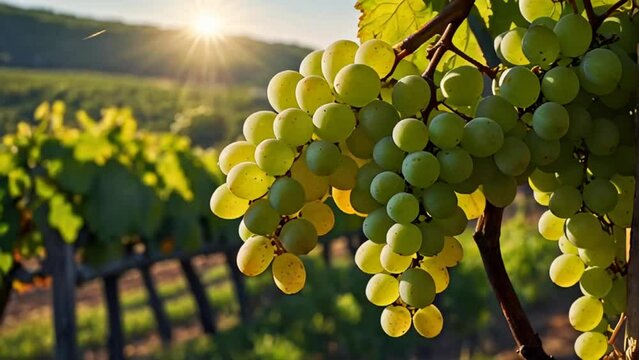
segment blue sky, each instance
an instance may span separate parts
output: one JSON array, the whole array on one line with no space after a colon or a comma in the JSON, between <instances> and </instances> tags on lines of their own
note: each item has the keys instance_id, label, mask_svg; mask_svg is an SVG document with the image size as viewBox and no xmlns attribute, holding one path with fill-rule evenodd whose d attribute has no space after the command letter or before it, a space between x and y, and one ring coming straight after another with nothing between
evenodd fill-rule
<instances>
[{"instance_id":1,"label":"blue sky","mask_svg":"<svg viewBox=\"0 0 639 360\"><path fill-rule=\"evenodd\" d=\"M164 27L179 27L188 26L199 13L210 13L221 19L225 32L232 34L243 34L262 39L300 44L315 47L322 47L338 39L355 39L358 12L353 8L354 0L177 0L0 0L17 6L45 8L59 12L102 19L119 20L129 23L138 23L158 25Z\"/></svg>"}]
</instances>

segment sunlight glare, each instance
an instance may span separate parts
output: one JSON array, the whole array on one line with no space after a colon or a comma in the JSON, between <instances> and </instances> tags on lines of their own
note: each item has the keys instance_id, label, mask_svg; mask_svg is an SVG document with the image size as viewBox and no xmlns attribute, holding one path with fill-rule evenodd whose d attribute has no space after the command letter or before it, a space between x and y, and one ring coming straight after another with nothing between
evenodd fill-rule
<instances>
[{"instance_id":1,"label":"sunlight glare","mask_svg":"<svg viewBox=\"0 0 639 360\"><path fill-rule=\"evenodd\" d=\"M193 32L199 37L206 38L210 38L221 35L222 29L222 24L218 18L210 14L203 14L196 17L193 23L192 28Z\"/></svg>"}]
</instances>

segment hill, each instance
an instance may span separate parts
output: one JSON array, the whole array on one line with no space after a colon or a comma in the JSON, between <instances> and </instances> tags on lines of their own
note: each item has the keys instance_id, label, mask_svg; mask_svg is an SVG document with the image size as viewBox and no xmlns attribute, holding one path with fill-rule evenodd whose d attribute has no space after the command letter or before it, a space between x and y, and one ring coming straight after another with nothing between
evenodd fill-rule
<instances>
[{"instance_id":1,"label":"hill","mask_svg":"<svg viewBox=\"0 0 639 360\"><path fill-rule=\"evenodd\" d=\"M198 41L185 31L161 29L149 26L128 25L123 23L99 21L54 13L49 11L18 8L0 3L0 66L48 69L75 69L169 78L184 82L264 85L273 74L284 69L296 68L303 57L309 50L298 46L266 43L245 37L229 36L216 40ZM103 30L107 30L99 36L84 40L87 36Z\"/></svg>"}]
</instances>

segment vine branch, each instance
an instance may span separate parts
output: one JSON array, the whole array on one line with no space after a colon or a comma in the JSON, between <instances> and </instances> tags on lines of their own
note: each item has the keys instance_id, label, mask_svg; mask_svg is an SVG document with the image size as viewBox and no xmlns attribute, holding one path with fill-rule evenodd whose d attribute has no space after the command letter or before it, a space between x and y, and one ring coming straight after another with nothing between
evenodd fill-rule
<instances>
[{"instance_id":1,"label":"vine branch","mask_svg":"<svg viewBox=\"0 0 639 360\"><path fill-rule=\"evenodd\" d=\"M620 0L615 3L602 14L601 15L597 15L594 10L591 0L583 0L584 5L584 9L586 13L588 20L592 26L593 32L597 30L604 20L613 14L617 10L622 6L630 0Z\"/></svg>"}]
</instances>

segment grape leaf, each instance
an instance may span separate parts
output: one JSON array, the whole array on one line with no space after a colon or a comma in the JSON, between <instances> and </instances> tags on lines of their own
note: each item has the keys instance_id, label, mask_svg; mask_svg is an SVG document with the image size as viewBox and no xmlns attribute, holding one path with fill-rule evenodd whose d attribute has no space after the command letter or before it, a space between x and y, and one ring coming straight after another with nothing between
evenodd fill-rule
<instances>
[{"instance_id":1,"label":"grape leaf","mask_svg":"<svg viewBox=\"0 0 639 360\"><path fill-rule=\"evenodd\" d=\"M76 240L79 231L83 225L83 221L81 217L75 214L73 207L69 202L67 202L63 196L58 194L58 195L53 196L49 202L49 213L48 220L52 227L58 230L64 241L68 243L72 243Z\"/></svg>"},{"instance_id":2,"label":"grape leaf","mask_svg":"<svg viewBox=\"0 0 639 360\"><path fill-rule=\"evenodd\" d=\"M479 189L474 192L470 194L457 194L458 201L458 205L464 212L469 220L479 218L482 214L485 208L486 204L486 200L484 195Z\"/></svg>"},{"instance_id":3,"label":"grape leaf","mask_svg":"<svg viewBox=\"0 0 639 360\"><path fill-rule=\"evenodd\" d=\"M477 0L475 3L475 8L484 22L489 32L494 37L514 27L520 26L523 27L528 27L528 22L524 19L519 10L518 2L514 0Z\"/></svg>"}]
</instances>

